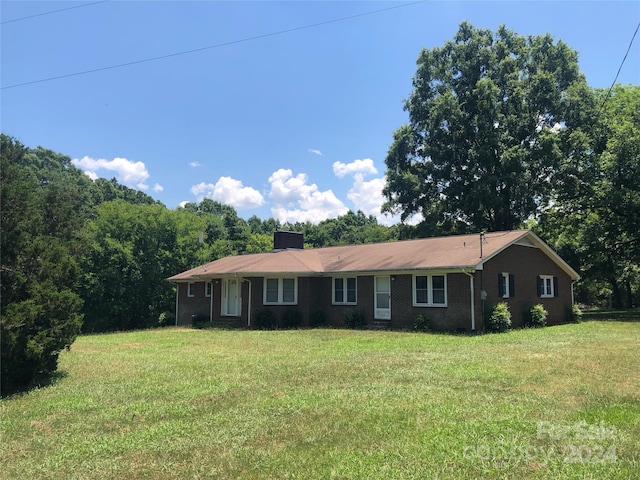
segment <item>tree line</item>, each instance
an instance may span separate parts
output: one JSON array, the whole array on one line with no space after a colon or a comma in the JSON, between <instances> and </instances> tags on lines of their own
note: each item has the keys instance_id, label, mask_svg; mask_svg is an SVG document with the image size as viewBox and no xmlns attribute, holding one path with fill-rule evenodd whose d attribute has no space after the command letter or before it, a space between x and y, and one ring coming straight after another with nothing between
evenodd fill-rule
<instances>
[{"instance_id":1,"label":"tree line","mask_svg":"<svg viewBox=\"0 0 640 480\"><path fill-rule=\"evenodd\" d=\"M73 165L69 157L42 147L30 148L2 133L0 166L1 194L0 203L1 300L0 336L2 393L9 392L29 384L37 376L55 371L59 352L72 344L78 334L147 328L174 323L175 286L166 281L168 277L202 263L230 255L272 251L273 232L281 229L303 232L307 248L350 243L380 242L398 239L401 228L379 225L375 217L356 212L315 224L304 222L282 224L275 219L241 218L233 207L208 199L171 210L146 194L119 184L116 180L97 179L93 181Z\"/></svg>"},{"instance_id":2,"label":"tree line","mask_svg":"<svg viewBox=\"0 0 640 480\"><path fill-rule=\"evenodd\" d=\"M522 37L502 27L495 33L463 23L452 42L420 53L412 92L405 104L410 121L395 131L388 153L384 211L400 214L404 220L415 214L423 220L417 225L380 226L375 217L356 212L315 224L304 222L282 224L275 219L241 218L233 207L208 199L171 210L144 193L105 179L90 180L64 155L41 147L31 148L6 135L1 136L0 262L2 315L0 319L2 394L28 385L35 377L55 371L59 352L70 345L79 333L137 329L173 323L175 288L165 278L205 262L230 255L271 251L274 230L302 231L306 247L390 241L429 236L531 227L584 277L576 287L576 299L583 304L627 308L639 305L640 292L640 86L616 86L610 90L591 89L577 67L577 53L549 36Z\"/></svg>"}]
</instances>

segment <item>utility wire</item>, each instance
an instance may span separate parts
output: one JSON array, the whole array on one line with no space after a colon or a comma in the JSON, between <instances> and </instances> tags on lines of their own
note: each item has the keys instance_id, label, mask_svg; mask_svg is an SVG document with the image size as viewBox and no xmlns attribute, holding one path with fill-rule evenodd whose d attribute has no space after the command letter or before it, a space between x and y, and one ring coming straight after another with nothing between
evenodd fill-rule
<instances>
[{"instance_id":1,"label":"utility wire","mask_svg":"<svg viewBox=\"0 0 640 480\"><path fill-rule=\"evenodd\" d=\"M600 114L609 98L624 64L627 58L632 46L636 36L640 28L640 22L639 22L632 37L626 52L620 65L613 81L607 92L599 109L596 115L596 119L599 118Z\"/></svg>"},{"instance_id":2,"label":"utility wire","mask_svg":"<svg viewBox=\"0 0 640 480\"><path fill-rule=\"evenodd\" d=\"M85 7L98 4L103 3L110 1L111 0L101 0L85 4L68 7L60 9L31 15L17 18L9 20L3 21L0 24L4 25L5 24L17 22L24 20L30 19L36 17L43 16L64 11Z\"/></svg>"},{"instance_id":3,"label":"utility wire","mask_svg":"<svg viewBox=\"0 0 640 480\"><path fill-rule=\"evenodd\" d=\"M411 6L425 2L427 0L421 0L381 9L311 24L278 31L231 41L184 51L119 64L62 75L0 87L0 90L4 90L33 84L46 82L54 80L82 75L139 64L146 63L168 58L190 54L207 50L251 41L317 27L330 24L376 14L392 10Z\"/></svg>"}]
</instances>

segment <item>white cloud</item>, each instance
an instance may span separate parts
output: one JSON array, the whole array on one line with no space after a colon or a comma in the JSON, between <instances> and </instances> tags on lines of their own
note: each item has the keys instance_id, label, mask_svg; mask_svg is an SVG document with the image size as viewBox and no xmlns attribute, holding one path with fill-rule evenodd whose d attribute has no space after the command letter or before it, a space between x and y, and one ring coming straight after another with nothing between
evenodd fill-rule
<instances>
[{"instance_id":1,"label":"white cloud","mask_svg":"<svg viewBox=\"0 0 640 480\"><path fill-rule=\"evenodd\" d=\"M368 159L357 159L352 162L347 164L337 161L333 163L333 172L338 178L342 178L346 175L359 173L368 174L376 174L377 172L372 159L366 158Z\"/></svg>"},{"instance_id":2,"label":"white cloud","mask_svg":"<svg viewBox=\"0 0 640 480\"><path fill-rule=\"evenodd\" d=\"M130 187L135 186L143 190L149 187L143 182L150 176L143 162L134 162L124 158L117 157L112 160L100 159L94 159L86 156L81 159L73 159L72 164L83 170L85 174L94 180L101 176L106 177L110 176L109 174L105 175L99 175L98 171L105 170L115 172L117 180L121 183Z\"/></svg>"},{"instance_id":3,"label":"white cloud","mask_svg":"<svg viewBox=\"0 0 640 480\"><path fill-rule=\"evenodd\" d=\"M202 201L205 198L210 198L219 202L232 206L237 209L244 209L258 207L264 203L264 199L260 192L251 187L244 187L241 181L226 176L219 178L215 184L202 182L191 187L191 192L198 197L198 201Z\"/></svg>"},{"instance_id":4,"label":"white cloud","mask_svg":"<svg viewBox=\"0 0 640 480\"><path fill-rule=\"evenodd\" d=\"M308 179L306 174L302 173L294 176L291 169L279 169L268 178L271 186L269 196L272 202L271 214L281 222L309 221L315 223L328 218L333 218L348 213L348 208L334 194L332 190L320 191L316 184L307 184Z\"/></svg>"},{"instance_id":5,"label":"white cloud","mask_svg":"<svg viewBox=\"0 0 640 480\"><path fill-rule=\"evenodd\" d=\"M316 155L323 156L322 152L320 150L316 149L310 149L312 148L308 149L308 152L312 153Z\"/></svg>"},{"instance_id":6,"label":"white cloud","mask_svg":"<svg viewBox=\"0 0 640 480\"><path fill-rule=\"evenodd\" d=\"M157 183L156 183L153 188L154 191L156 192L160 192L164 190L164 187L161 185Z\"/></svg>"},{"instance_id":7,"label":"white cloud","mask_svg":"<svg viewBox=\"0 0 640 480\"><path fill-rule=\"evenodd\" d=\"M200 167L203 165L199 162L195 161L193 162L189 162L188 164L189 166L195 168Z\"/></svg>"},{"instance_id":8,"label":"white cloud","mask_svg":"<svg viewBox=\"0 0 640 480\"><path fill-rule=\"evenodd\" d=\"M371 159L357 160L348 164L337 162L333 163L333 168L334 174L340 178L348 174L353 174L353 184L346 197L353 203L353 211L361 211L367 215L373 215L380 224L389 226L400 223L400 215L382 214L381 209L385 201L383 191L386 180L385 176L378 178L374 178L368 181L364 179L365 175L369 173L378 173ZM413 225L419 223L419 216L412 216L404 222Z\"/></svg>"}]
</instances>

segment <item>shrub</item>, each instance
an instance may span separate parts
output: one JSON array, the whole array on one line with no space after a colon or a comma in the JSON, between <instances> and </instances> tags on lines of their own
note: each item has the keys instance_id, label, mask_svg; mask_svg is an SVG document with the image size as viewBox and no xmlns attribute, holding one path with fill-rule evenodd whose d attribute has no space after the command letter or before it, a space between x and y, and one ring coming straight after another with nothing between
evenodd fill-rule
<instances>
[{"instance_id":1,"label":"shrub","mask_svg":"<svg viewBox=\"0 0 640 480\"><path fill-rule=\"evenodd\" d=\"M209 321L209 316L202 314L195 314L191 316L192 320L192 326L195 328L205 328L205 327Z\"/></svg>"},{"instance_id":2,"label":"shrub","mask_svg":"<svg viewBox=\"0 0 640 480\"><path fill-rule=\"evenodd\" d=\"M295 309L291 309L285 311L283 315L283 324L284 328L288 328L292 329L299 328L302 322L303 316L301 311Z\"/></svg>"},{"instance_id":3,"label":"shrub","mask_svg":"<svg viewBox=\"0 0 640 480\"><path fill-rule=\"evenodd\" d=\"M511 327L511 315L508 304L505 302L501 302L496 304L491 311L491 313L487 323L487 330L494 332L503 332L507 330Z\"/></svg>"},{"instance_id":4,"label":"shrub","mask_svg":"<svg viewBox=\"0 0 640 480\"><path fill-rule=\"evenodd\" d=\"M574 323L581 323L582 319L583 313L577 304L573 304L570 308L568 314L568 316L569 322Z\"/></svg>"},{"instance_id":5,"label":"shrub","mask_svg":"<svg viewBox=\"0 0 640 480\"><path fill-rule=\"evenodd\" d=\"M174 325L175 323L176 318L175 317L175 313L166 311L160 314L158 318L158 326L163 326Z\"/></svg>"},{"instance_id":6,"label":"shrub","mask_svg":"<svg viewBox=\"0 0 640 480\"><path fill-rule=\"evenodd\" d=\"M69 348L80 331L83 316L78 313L81 303L77 295L68 290L56 291L52 284L46 289L34 288L34 298L10 304L3 308L0 322L0 397L25 389L37 382L54 374L57 368L59 352Z\"/></svg>"},{"instance_id":7,"label":"shrub","mask_svg":"<svg viewBox=\"0 0 640 480\"><path fill-rule=\"evenodd\" d=\"M430 325L430 321L429 317L423 314L419 314L415 319L413 327L414 331L421 332L428 332L431 330Z\"/></svg>"},{"instance_id":8,"label":"shrub","mask_svg":"<svg viewBox=\"0 0 640 480\"><path fill-rule=\"evenodd\" d=\"M327 317L325 311L322 309L318 309L312 314L311 319L311 326L315 328L327 326Z\"/></svg>"},{"instance_id":9,"label":"shrub","mask_svg":"<svg viewBox=\"0 0 640 480\"><path fill-rule=\"evenodd\" d=\"M271 330L276 329L277 325L277 320L275 314L272 310L266 309L262 309L257 311L256 310L255 320L255 324L256 328L263 330Z\"/></svg>"},{"instance_id":10,"label":"shrub","mask_svg":"<svg viewBox=\"0 0 640 480\"><path fill-rule=\"evenodd\" d=\"M345 319L344 323L346 328L353 329L362 329L366 328L367 323L364 311L360 310L349 312L345 314Z\"/></svg>"},{"instance_id":11,"label":"shrub","mask_svg":"<svg viewBox=\"0 0 640 480\"><path fill-rule=\"evenodd\" d=\"M533 306L525 317L524 327L532 328L540 328L546 326L547 312L542 304L537 304Z\"/></svg>"}]
</instances>

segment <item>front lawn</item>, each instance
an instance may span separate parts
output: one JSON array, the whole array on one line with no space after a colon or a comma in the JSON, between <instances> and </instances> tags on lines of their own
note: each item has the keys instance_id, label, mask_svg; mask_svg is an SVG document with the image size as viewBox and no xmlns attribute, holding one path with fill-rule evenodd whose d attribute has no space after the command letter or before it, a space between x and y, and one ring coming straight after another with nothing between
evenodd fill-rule
<instances>
[{"instance_id":1,"label":"front lawn","mask_svg":"<svg viewBox=\"0 0 640 480\"><path fill-rule=\"evenodd\" d=\"M334 479L503 478L640 478L640 322L594 322L490 335L470 336L346 330L240 331L175 328L80 337L60 358L60 377L52 385L1 401L0 479L220 478L225 479L263 478Z\"/></svg>"}]
</instances>

